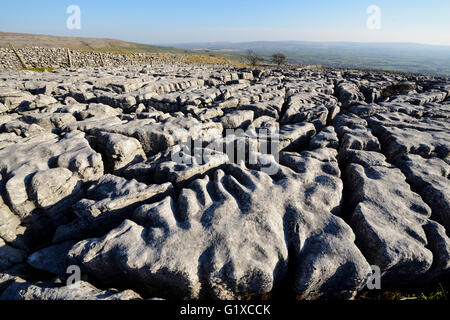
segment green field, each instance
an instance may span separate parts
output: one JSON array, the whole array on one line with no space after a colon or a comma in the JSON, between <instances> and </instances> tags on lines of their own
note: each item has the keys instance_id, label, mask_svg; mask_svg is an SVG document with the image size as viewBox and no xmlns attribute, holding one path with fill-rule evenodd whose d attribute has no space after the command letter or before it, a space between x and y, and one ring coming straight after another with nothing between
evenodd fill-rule
<instances>
[{"instance_id":1,"label":"green field","mask_svg":"<svg viewBox=\"0 0 450 320\"><path fill-rule=\"evenodd\" d=\"M270 59L273 53L281 52L287 56L288 62L302 64L319 64L325 66L361 69L376 69L380 70L427 74L439 76L450 76L450 47L399 43L324 43L290 41L286 42L261 42L239 43L198 43L173 45L182 48L193 50L208 50L222 54L226 52L243 55L249 48L266 59Z\"/></svg>"},{"instance_id":2,"label":"green field","mask_svg":"<svg viewBox=\"0 0 450 320\"><path fill-rule=\"evenodd\" d=\"M265 41L261 42L237 43L206 43L174 44L167 46L160 46L135 43L112 39L67 37L0 32L0 47L8 47L11 43L17 48L36 46L52 48L64 47L75 50L118 53L142 53L161 54L194 55L222 58L236 62L245 62L245 54L248 49L253 50L268 61L274 53L280 52L286 55L289 63L300 64L361 69L372 69L388 71L396 71L450 77L450 47L400 43L345 43L337 42L323 43L294 41L274 42Z\"/></svg>"}]
</instances>

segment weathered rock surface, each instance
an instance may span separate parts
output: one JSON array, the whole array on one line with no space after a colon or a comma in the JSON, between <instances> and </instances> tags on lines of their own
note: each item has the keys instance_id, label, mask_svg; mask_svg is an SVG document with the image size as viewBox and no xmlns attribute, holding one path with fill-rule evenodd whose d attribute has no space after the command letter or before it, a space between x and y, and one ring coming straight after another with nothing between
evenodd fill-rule
<instances>
[{"instance_id":1,"label":"weathered rock surface","mask_svg":"<svg viewBox=\"0 0 450 320\"><path fill-rule=\"evenodd\" d=\"M305 298L340 295L350 297L363 282L367 274L368 266L360 252L352 243L353 234L348 226L329 212L339 206L339 190L333 200L323 201L329 187L336 190L323 176L323 187L317 185L313 175L304 171L305 178L285 168L280 181L274 181L265 174L249 171L236 166L230 166L225 169L216 171L212 180L208 178L194 181L188 189L183 189L177 201L168 198L158 203L144 206L136 210L132 221L128 220L104 237L78 243L69 254L73 263L80 263L89 272L105 280L115 278L118 273L126 272L129 282L151 294L154 288L180 298L216 297L226 299L238 297L246 293L265 293L270 291L286 276L288 247L292 245L296 251L297 267L295 291ZM339 268L349 265L348 270L356 277L347 283L339 283L335 267L324 273L312 273L311 264L319 267L324 262ZM335 255L308 258L315 245L327 247L330 253L342 250L344 260ZM327 168L327 164L311 157L311 166L322 172L321 167ZM316 238L315 233L325 225L329 225L333 232ZM337 162L335 161L334 175L338 174ZM339 185L340 181L336 176L333 182ZM113 262L122 257L118 265Z\"/></svg>"},{"instance_id":2,"label":"weathered rock surface","mask_svg":"<svg viewBox=\"0 0 450 320\"><path fill-rule=\"evenodd\" d=\"M422 197L425 202L432 208L433 218L441 222L448 232L450 229L450 165L438 158L425 159L419 156L412 154L401 156L397 162L400 168L405 175L408 182Z\"/></svg>"},{"instance_id":3,"label":"weathered rock surface","mask_svg":"<svg viewBox=\"0 0 450 320\"><path fill-rule=\"evenodd\" d=\"M0 273L0 299L138 299L142 297L231 299L280 292L302 299L350 299L365 288L373 264L382 268L382 288L414 287L439 282L450 274L450 126L449 79L381 72L310 68L306 67L252 69L236 68L230 65L189 64L178 58L100 54L84 55L72 52L76 66L106 66L97 68L61 69L50 72L12 71L0 73ZM83 280L76 291L63 286L69 264L82 267ZM31 62L48 53L55 57L68 51L42 49L42 53L23 49ZM100 288L120 288L126 291L96 289L86 281L90 281ZM110 67L122 61L122 67Z\"/></svg>"},{"instance_id":4,"label":"weathered rock surface","mask_svg":"<svg viewBox=\"0 0 450 320\"><path fill-rule=\"evenodd\" d=\"M300 124L284 125L280 127L279 136L279 146L280 150L289 151L298 151L305 147L309 142L311 138L316 134L316 130L313 124L309 123L298 123Z\"/></svg>"},{"instance_id":5,"label":"weathered rock surface","mask_svg":"<svg viewBox=\"0 0 450 320\"><path fill-rule=\"evenodd\" d=\"M356 243L370 263L379 266L382 270L384 283L392 285L405 285L418 282L430 272L437 273L443 273L448 271L448 263L440 264L440 257L447 256L449 240L444 233L430 235L430 224L435 223L430 220L431 210L422 200L418 194L412 192L403 174L399 169L382 166L363 167L357 164L351 164L346 168L345 180L349 188L351 206L355 208L350 221L356 236ZM446 244L443 248L435 245L436 240Z\"/></svg>"},{"instance_id":6,"label":"weathered rock surface","mask_svg":"<svg viewBox=\"0 0 450 320\"><path fill-rule=\"evenodd\" d=\"M339 140L334 128L330 126L325 128L319 133L311 139L310 144L310 148L311 150L323 148L329 148L338 149L339 147Z\"/></svg>"},{"instance_id":7,"label":"weathered rock surface","mask_svg":"<svg viewBox=\"0 0 450 320\"><path fill-rule=\"evenodd\" d=\"M1 239L0 240L0 271L3 271L8 269L16 264L18 264L26 259L26 252L22 250L18 249L15 248L8 245Z\"/></svg>"},{"instance_id":8,"label":"weathered rock surface","mask_svg":"<svg viewBox=\"0 0 450 320\"><path fill-rule=\"evenodd\" d=\"M75 243L71 241L68 241L63 243L54 245L43 249L36 252L30 255L27 260L27 263L36 269L44 271L57 275L62 276L66 274L67 268L68 266L66 262L68 253Z\"/></svg>"},{"instance_id":9,"label":"weathered rock surface","mask_svg":"<svg viewBox=\"0 0 450 320\"><path fill-rule=\"evenodd\" d=\"M108 172L116 172L131 164L141 161L146 160L146 156L139 141L137 139L113 133L101 132L90 138L91 144L95 149L101 153L105 163L105 170Z\"/></svg>"},{"instance_id":10,"label":"weathered rock surface","mask_svg":"<svg viewBox=\"0 0 450 320\"><path fill-rule=\"evenodd\" d=\"M34 284L30 283L16 282L10 285L3 293L0 297L0 300L48 300L52 301L65 300L141 300L142 298L136 293L130 290L120 292L116 290L101 290L84 281L80 281L77 288L66 287L58 287L51 283L38 283Z\"/></svg>"},{"instance_id":11,"label":"weathered rock surface","mask_svg":"<svg viewBox=\"0 0 450 320\"><path fill-rule=\"evenodd\" d=\"M254 112L252 111L235 111L221 118L222 125L224 129L236 129L240 128L245 129L249 126L254 119Z\"/></svg>"},{"instance_id":12,"label":"weathered rock surface","mask_svg":"<svg viewBox=\"0 0 450 320\"><path fill-rule=\"evenodd\" d=\"M133 180L129 180L108 174L103 176L86 191L86 198L79 201L73 205L74 214L79 217L68 224L58 226L52 241L56 243L71 240L79 240L111 229L132 213L135 208L144 203L150 203L155 201L171 192L172 185L169 183L158 185L147 185Z\"/></svg>"},{"instance_id":13,"label":"weathered rock surface","mask_svg":"<svg viewBox=\"0 0 450 320\"><path fill-rule=\"evenodd\" d=\"M324 125L326 124L328 117L328 109L325 105L337 105L337 100L334 96L316 92L315 90L311 92L303 92L292 95L288 99L286 112L281 120L282 124L294 123L307 121L310 122L317 119Z\"/></svg>"},{"instance_id":14,"label":"weathered rock surface","mask_svg":"<svg viewBox=\"0 0 450 320\"><path fill-rule=\"evenodd\" d=\"M35 135L0 150L0 166L2 173L2 195L11 212L19 218L22 224L27 227L27 234L32 236L34 232L47 233L62 223L66 223L69 215L71 205L81 196L83 183L97 179L103 175L103 165L101 156L91 149L83 134L79 132L65 134L62 138L48 132L42 135ZM33 236L29 240L34 242Z\"/></svg>"},{"instance_id":15,"label":"weathered rock surface","mask_svg":"<svg viewBox=\"0 0 450 320\"><path fill-rule=\"evenodd\" d=\"M348 107L361 101L364 101L365 97L364 96L360 91L358 87L353 82L345 81L344 81L337 86L337 97L344 107Z\"/></svg>"}]
</instances>

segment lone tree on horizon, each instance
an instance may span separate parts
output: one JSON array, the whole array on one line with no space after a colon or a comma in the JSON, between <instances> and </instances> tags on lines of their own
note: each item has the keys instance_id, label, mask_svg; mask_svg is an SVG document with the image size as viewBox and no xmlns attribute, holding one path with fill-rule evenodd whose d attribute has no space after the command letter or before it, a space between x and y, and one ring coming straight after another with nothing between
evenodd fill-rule
<instances>
[{"instance_id":1,"label":"lone tree on horizon","mask_svg":"<svg viewBox=\"0 0 450 320\"><path fill-rule=\"evenodd\" d=\"M282 53L276 53L272 55L272 62L280 66L284 64L285 64L286 60L286 56Z\"/></svg>"},{"instance_id":2,"label":"lone tree on horizon","mask_svg":"<svg viewBox=\"0 0 450 320\"><path fill-rule=\"evenodd\" d=\"M256 66L261 62L264 60L261 56L257 55L253 50L247 50L247 52L245 58L251 66Z\"/></svg>"}]
</instances>

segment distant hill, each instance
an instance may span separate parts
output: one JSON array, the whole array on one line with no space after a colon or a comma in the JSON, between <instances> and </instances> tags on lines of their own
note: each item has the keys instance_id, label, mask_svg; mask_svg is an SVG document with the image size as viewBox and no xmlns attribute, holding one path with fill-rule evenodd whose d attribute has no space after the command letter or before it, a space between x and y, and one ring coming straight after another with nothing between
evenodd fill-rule
<instances>
[{"instance_id":1,"label":"distant hill","mask_svg":"<svg viewBox=\"0 0 450 320\"><path fill-rule=\"evenodd\" d=\"M70 37L0 32L0 47L8 47L11 42L16 48L36 46L47 47L66 47L74 50L125 53L144 52L149 53L198 55L224 58L231 61L242 61L246 51L250 48L268 60L274 52L282 52L287 56L289 62L308 65L313 64L320 64L324 66L408 72L450 77L450 46L437 46L407 43L367 43L333 42L281 41L266 41L237 43L227 42L194 43L172 44L165 46L158 46L129 42L113 39Z\"/></svg>"},{"instance_id":2,"label":"distant hill","mask_svg":"<svg viewBox=\"0 0 450 320\"><path fill-rule=\"evenodd\" d=\"M189 63L204 63L221 64L225 63L240 67L246 67L247 65L242 63L243 58L240 54L216 53L211 53L208 49L207 51L182 49L168 46L158 46L124 41L115 39L93 38L71 37L31 34L13 33L0 32L0 48L5 47L9 47L11 43L17 49L28 47L63 48L68 48L81 51L113 53L117 54L126 53L137 53L160 54L164 56L171 55L181 56L183 61Z\"/></svg>"},{"instance_id":3,"label":"distant hill","mask_svg":"<svg viewBox=\"0 0 450 320\"><path fill-rule=\"evenodd\" d=\"M155 53L162 52L179 53L184 51L182 50L173 48L156 46L123 41L122 40L95 38L70 37L42 35L15 33L10 33L0 32L0 47L8 47L11 42L16 48L30 47L34 46L54 48L59 47L69 48L74 50L93 51L118 52L153 52Z\"/></svg>"},{"instance_id":4,"label":"distant hill","mask_svg":"<svg viewBox=\"0 0 450 320\"><path fill-rule=\"evenodd\" d=\"M295 41L283 41L277 42L262 41L258 42L233 43L225 42L172 44L172 46L183 49L209 51L220 53L228 53L242 54L250 48L267 59L275 52L281 52L285 54L290 62L308 64L321 64L325 66L361 68L420 73L444 76L450 76L450 46L438 46L408 43L362 43L340 42L317 42Z\"/></svg>"}]
</instances>

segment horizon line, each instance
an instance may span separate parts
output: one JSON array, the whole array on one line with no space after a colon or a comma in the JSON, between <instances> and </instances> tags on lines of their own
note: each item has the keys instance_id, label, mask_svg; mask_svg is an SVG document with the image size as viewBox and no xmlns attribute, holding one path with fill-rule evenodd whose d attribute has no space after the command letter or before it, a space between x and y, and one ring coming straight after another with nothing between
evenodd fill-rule
<instances>
[{"instance_id":1,"label":"horizon line","mask_svg":"<svg viewBox=\"0 0 450 320\"><path fill-rule=\"evenodd\" d=\"M4 31L0 30L0 33L6 33L27 35L61 37L74 38L97 39L114 40L127 42L132 43L145 45L164 46L182 45L193 44L210 44L219 43L240 44L247 43L276 42L280 43L285 42L292 42L315 43L319 44L322 43L341 43L364 44L399 44L418 45L438 47L446 47L450 48L450 44L437 44L418 42L407 42L385 41L362 41L340 40L325 40L321 41L303 40L259 40L237 41L222 41L218 40L210 41L199 41L177 42L155 42L151 43L128 40L117 38L106 37L90 36L68 35L42 34L44 33L28 33L9 31Z\"/></svg>"}]
</instances>

